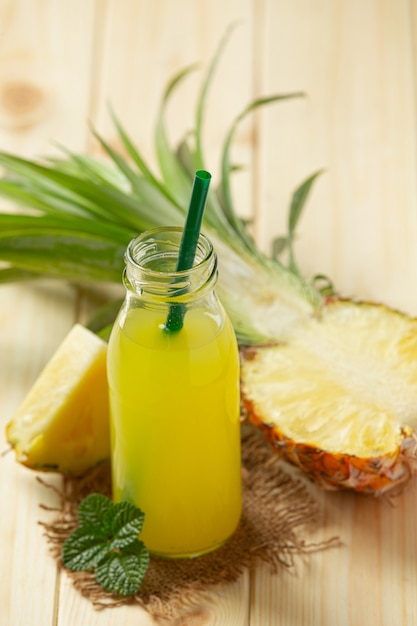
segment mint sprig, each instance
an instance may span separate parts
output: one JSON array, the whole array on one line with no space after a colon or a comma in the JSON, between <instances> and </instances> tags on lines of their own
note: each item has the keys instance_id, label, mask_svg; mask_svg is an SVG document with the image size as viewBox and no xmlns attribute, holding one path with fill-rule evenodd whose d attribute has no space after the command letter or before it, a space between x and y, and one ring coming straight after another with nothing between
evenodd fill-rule
<instances>
[{"instance_id":1,"label":"mint sprig","mask_svg":"<svg viewBox=\"0 0 417 626\"><path fill-rule=\"evenodd\" d=\"M113 503L110 499L103 495L95 493L90 495L81 502L78 512L79 525L65 541L62 554L64 566L73 571L93 570L97 581L105 590L120 595L130 595L135 593L140 587L149 563L149 555L147 547L137 538L142 529L144 518L144 514L139 508L128 502Z\"/></svg>"}]
</instances>

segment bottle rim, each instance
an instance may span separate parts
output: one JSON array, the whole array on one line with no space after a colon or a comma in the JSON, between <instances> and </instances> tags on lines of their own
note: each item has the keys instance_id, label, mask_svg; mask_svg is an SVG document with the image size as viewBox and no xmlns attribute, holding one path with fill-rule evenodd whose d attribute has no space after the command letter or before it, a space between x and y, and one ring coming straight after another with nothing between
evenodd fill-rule
<instances>
[{"instance_id":1,"label":"bottle rim","mask_svg":"<svg viewBox=\"0 0 417 626\"><path fill-rule=\"evenodd\" d=\"M125 254L125 264L129 263L133 266L144 270L151 275L159 276L162 274L175 277L175 276L186 275L191 272L198 271L199 267L210 260L215 253L212 245L209 239L202 233L199 234L196 253L196 260L192 267L188 269L179 271L175 270L167 271L163 271L149 267L148 264L144 265L139 262L137 256L139 251L141 254L141 258L153 258L149 254L151 251L151 246L161 243L171 245L175 250L179 250L180 239L177 241L158 239L157 236L164 233L182 235L183 231L182 227L171 226L173 227L160 227L151 229L143 232L131 240L128 245ZM146 243L148 247L145 247Z\"/></svg>"},{"instance_id":2,"label":"bottle rim","mask_svg":"<svg viewBox=\"0 0 417 626\"><path fill-rule=\"evenodd\" d=\"M197 244L194 265L189 269L178 271L175 268L183 231L182 227L171 226L169 227L160 227L145 231L133 239L129 243L125 253L125 264L124 281L126 288L142 294L146 293L156 296L174 298L185 296L190 297L191 293L204 291L208 287L212 288L217 276L217 257L212 244L204 234L200 232Z\"/></svg>"}]
</instances>

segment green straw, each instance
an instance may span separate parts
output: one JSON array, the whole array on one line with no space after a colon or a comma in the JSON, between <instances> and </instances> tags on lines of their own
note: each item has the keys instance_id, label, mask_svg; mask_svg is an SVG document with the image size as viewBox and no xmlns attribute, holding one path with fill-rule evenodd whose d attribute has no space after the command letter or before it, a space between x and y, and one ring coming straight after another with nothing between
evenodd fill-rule
<instances>
[{"instance_id":1,"label":"green straw","mask_svg":"<svg viewBox=\"0 0 417 626\"><path fill-rule=\"evenodd\" d=\"M176 269L177 272L190 269L193 265L197 245L207 196L211 178L211 174L204 170L199 170L195 174L190 202L179 250ZM165 331L171 332L180 330L183 325L183 321L185 313L185 308L183 304L171 304L169 310L164 327Z\"/></svg>"}]
</instances>

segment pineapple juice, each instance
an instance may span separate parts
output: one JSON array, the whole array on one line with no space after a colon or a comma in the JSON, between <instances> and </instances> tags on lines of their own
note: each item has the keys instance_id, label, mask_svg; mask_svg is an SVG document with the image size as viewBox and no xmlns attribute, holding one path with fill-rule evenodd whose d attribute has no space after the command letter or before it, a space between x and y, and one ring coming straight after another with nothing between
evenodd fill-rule
<instances>
[{"instance_id":1,"label":"pineapple juice","mask_svg":"<svg viewBox=\"0 0 417 626\"><path fill-rule=\"evenodd\" d=\"M239 365L237 348L233 330L227 316L219 323L212 311L201 306L187 311L182 330L170 333L163 329L166 313L146 308L128 309L119 316L109 343L109 377L112 424L112 475L114 500L130 500L145 512L145 520L141 538L152 553L175 557L192 556L206 552L222 544L235 531L241 512Z\"/></svg>"}]
</instances>

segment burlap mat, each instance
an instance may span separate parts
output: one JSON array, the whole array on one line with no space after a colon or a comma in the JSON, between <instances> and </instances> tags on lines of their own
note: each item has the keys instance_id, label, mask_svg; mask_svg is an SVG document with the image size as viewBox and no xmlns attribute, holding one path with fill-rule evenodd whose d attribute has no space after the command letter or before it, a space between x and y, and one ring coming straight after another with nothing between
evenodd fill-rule
<instances>
[{"instance_id":1,"label":"burlap mat","mask_svg":"<svg viewBox=\"0 0 417 626\"><path fill-rule=\"evenodd\" d=\"M276 575L283 568L291 568L295 562L295 556L333 545L338 542L336 537L320 543L305 542L302 537L303 531L307 534L320 519L319 506L308 492L304 484L290 476L252 427L244 427L242 434L243 508L241 523L232 538L215 552L194 559L172 560L152 558L141 588L135 596L121 598L105 592L96 582L93 573L65 571L79 592L91 601L95 608L117 606L127 603L136 603L143 607L160 623L172 620L202 603L206 594L213 586L236 581L245 569L256 565L257 561L267 562ZM61 552L64 541L77 525L77 512L80 501L91 493L96 492L110 496L110 470L108 464L103 464L81 479L66 479L60 497L60 505L53 520L47 523L41 522L53 554L62 567Z\"/></svg>"}]
</instances>

